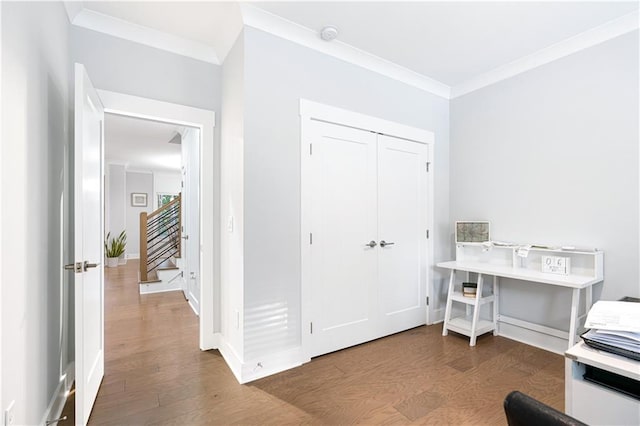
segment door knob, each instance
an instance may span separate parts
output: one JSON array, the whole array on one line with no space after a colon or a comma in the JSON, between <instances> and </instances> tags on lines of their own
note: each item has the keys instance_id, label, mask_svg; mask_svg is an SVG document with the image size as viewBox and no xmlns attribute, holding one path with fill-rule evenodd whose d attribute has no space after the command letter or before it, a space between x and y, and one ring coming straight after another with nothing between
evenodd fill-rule
<instances>
[{"instance_id":1,"label":"door knob","mask_svg":"<svg viewBox=\"0 0 640 426\"><path fill-rule=\"evenodd\" d=\"M189 236L187 235L185 235L181 237L182 239L187 240L189 239Z\"/></svg>"},{"instance_id":2,"label":"door knob","mask_svg":"<svg viewBox=\"0 0 640 426\"><path fill-rule=\"evenodd\" d=\"M374 248L377 244L374 240L370 241L367 245L366 243L365 246L369 246L370 248Z\"/></svg>"},{"instance_id":3,"label":"door knob","mask_svg":"<svg viewBox=\"0 0 640 426\"><path fill-rule=\"evenodd\" d=\"M100 263L89 263L88 261L84 261L83 266L83 270L86 271L90 268L95 268L100 265L98 264Z\"/></svg>"},{"instance_id":4,"label":"door knob","mask_svg":"<svg viewBox=\"0 0 640 426\"><path fill-rule=\"evenodd\" d=\"M386 246L393 245L396 243L392 242L387 242L384 240L383 239L380 243L380 246L384 248Z\"/></svg>"}]
</instances>

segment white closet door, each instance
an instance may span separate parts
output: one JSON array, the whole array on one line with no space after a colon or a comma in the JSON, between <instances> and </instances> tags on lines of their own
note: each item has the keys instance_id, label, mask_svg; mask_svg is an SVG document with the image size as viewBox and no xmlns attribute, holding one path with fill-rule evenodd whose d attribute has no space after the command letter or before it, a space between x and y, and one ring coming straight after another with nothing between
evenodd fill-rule
<instances>
[{"instance_id":1,"label":"white closet door","mask_svg":"<svg viewBox=\"0 0 640 426\"><path fill-rule=\"evenodd\" d=\"M379 248L378 281L380 319L380 336L386 335L421 325L426 323L426 283L427 241L426 237L427 223L427 145L387 136L381 134L378 138L378 237L381 245L390 244Z\"/></svg>"},{"instance_id":2,"label":"white closet door","mask_svg":"<svg viewBox=\"0 0 640 426\"><path fill-rule=\"evenodd\" d=\"M366 244L376 239L377 212L376 199L376 134L333 124L315 122L311 161L312 173L311 228L314 232L311 247L311 269L312 327L310 355L315 356L358 344L375 338L378 312L377 301L377 257L378 247L370 247Z\"/></svg>"}]
</instances>

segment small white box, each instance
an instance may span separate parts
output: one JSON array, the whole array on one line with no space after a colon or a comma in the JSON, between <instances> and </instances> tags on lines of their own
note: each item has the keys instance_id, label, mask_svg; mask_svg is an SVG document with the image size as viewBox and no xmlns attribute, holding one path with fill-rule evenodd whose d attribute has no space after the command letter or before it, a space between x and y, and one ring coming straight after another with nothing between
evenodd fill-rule
<instances>
[{"instance_id":1,"label":"small white box","mask_svg":"<svg viewBox=\"0 0 640 426\"><path fill-rule=\"evenodd\" d=\"M570 257L548 256L542 256L542 273L550 273L562 275L570 275Z\"/></svg>"}]
</instances>

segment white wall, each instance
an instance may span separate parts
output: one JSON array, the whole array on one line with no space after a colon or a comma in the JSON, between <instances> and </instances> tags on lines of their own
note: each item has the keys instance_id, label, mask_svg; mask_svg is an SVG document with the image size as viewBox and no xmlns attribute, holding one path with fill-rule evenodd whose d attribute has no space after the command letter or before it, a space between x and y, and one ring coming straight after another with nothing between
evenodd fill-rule
<instances>
[{"instance_id":1,"label":"white wall","mask_svg":"<svg viewBox=\"0 0 640 426\"><path fill-rule=\"evenodd\" d=\"M216 65L172 53L76 26L71 27L71 52L73 61L84 64L95 86L100 89L144 97L184 105L211 110L219 110L221 67Z\"/></svg>"},{"instance_id":2,"label":"white wall","mask_svg":"<svg viewBox=\"0 0 640 426\"><path fill-rule=\"evenodd\" d=\"M469 219L486 219L492 222L493 239L530 243L596 247L605 251L605 283L596 287L596 294L610 300L625 296L640 296L638 281L639 236L638 83L638 30L453 100L451 104L451 221ZM501 297L501 312L510 316L567 328L570 302L569 292L549 287L505 280Z\"/></svg>"},{"instance_id":3,"label":"white wall","mask_svg":"<svg viewBox=\"0 0 640 426\"><path fill-rule=\"evenodd\" d=\"M154 210L160 207L158 204L158 194L173 194L178 195L181 191L181 183L182 177L180 172L173 173L159 172L153 172L153 187L152 206Z\"/></svg>"},{"instance_id":4,"label":"white wall","mask_svg":"<svg viewBox=\"0 0 640 426\"><path fill-rule=\"evenodd\" d=\"M127 241L126 252L128 256L135 257L139 257L140 253L140 246L139 242L140 236L139 219L140 213L145 212L150 213L154 210L152 197L153 195L153 176L151 172L140 172L126 171L126 201L126 221ZM131 193L143 193L147 194L147 207L137 207L131 205Z\"/></svg>"},{"instance_id":5,"label":"white wall","mask_svg":"<svg viewBox=\"0 0 640 426\"><path fill-rule=\"evenodd\" d=\"M126 230L126 174L124 165L109 164L107 168L107 183L105 191L106 206L105 231L111 233L111 236L118 236L122 230Z\"/></svg>"},{"instance_id":6,"label":"white wall","mask_svg":"<svg viewBox=\"0 0 640 426\"><path fill-rule=\"evenodd\" d=\"M221 161L221 330L224 340L223 353L228 362L241 362L243 354L243 323L244 299L243 295L244 215L243 181L244 119L243 113L244 103L244 35L241 33L226 58L222 70ZM233 222L231 230L229 221Z\"/></svg>"},{"instance_id":7,"label":"white wall","mask_svg":"<svg viewBox=\"0 0 640 426\"><path fill-rule=\"evenodd\" d=\"M433 131L435 135L435 228L432 233L435 239L434 260L445 260L450 256L449 225L449 101L378 74L252 28L245 28L244 145L244 357L246 362L258 361L270 355L298 348L301 344L300 269L300 132L299 99L303 98L361 113ZM277 324L265 320L272 311L268 309L284 309L283 320ZM443 274L436 270L434 276L437 287L443 286ZM279 330L266 340L263 336L275 326Z\"/></svg>"},{"instance_id":8,"label":"white wall","mask_svg":"<svg viewBox=\"0 0 640 426\"><path fill-rule=\"evenodd\" d=\"M62 264L73 259L70 246L68 222L70 199L63 199L63 193L69 194L69 153L71 144L70 85L72 70L70 66L68 45L69 23L62 3L2 2L2 97L1 192L0 202L2 237L0 245L3 267L1 271L1 361L2 411L15 400L15 425L36 424L43 422L50 406L61 393L60 378L69 361L66 351L66 337L61 335L63 320L67 308L70 273L63 273Z\"/></svg>"}]
</instances>

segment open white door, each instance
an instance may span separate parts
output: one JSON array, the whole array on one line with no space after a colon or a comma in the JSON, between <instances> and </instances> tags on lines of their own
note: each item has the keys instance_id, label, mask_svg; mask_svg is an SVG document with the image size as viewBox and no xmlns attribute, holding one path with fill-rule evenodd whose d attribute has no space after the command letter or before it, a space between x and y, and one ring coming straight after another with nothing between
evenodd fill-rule
<instances>
[{"instance_id":1,"label":"open white door","mask_svg":"<svg viewBox=\"0 0 640 426\"><path fill-rule=\"evenodd\" d=\"M74 214L75 310L75 355L76 405L75 410L76 424L81 425L87 424L104 372L104 290L103 259L103 166L102 162L104 110L100 100L82 64L75 64L75 122L74 177Z\"/></svg>"}]
</instances>

